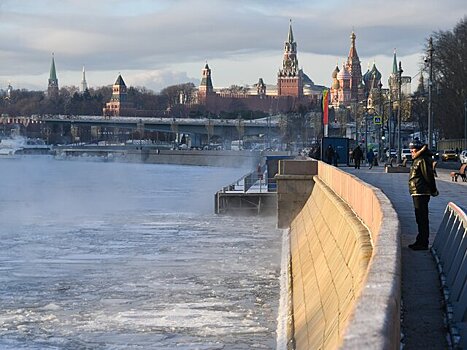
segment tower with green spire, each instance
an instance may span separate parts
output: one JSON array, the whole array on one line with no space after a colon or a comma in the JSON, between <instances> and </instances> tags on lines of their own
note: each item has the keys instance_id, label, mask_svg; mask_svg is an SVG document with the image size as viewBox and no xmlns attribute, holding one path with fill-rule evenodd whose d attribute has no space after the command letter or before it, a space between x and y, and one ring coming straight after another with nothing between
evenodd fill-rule
<instances>
[{"instance_id":1,"label":"tower with green spire","mask_svg":"<svg viewBox=\"0 0 467 350\"><path fill-rule=\"evenodd\" d=\"M391 96L396 102L398 99L398 66L397 61L396 50L394 47L393 60L392 71L388 79L388 83Z\"/></svg>"},{"instance_id":2,"label":"tower with green spire","mask_svg":"<svg viewBox=\"0 0 467 350\"><path fill-rule=\"evenodd\" d=\"M50 98L57 97L58 95L59 88L58 83L54 58L54 53L52 53L52 60L48 82L48 87L47 91L49 99Z\"/></svg>"},{"instance_id":3,"label":"tower with green spire","mask_svg":"<svg viewBox=\"0 0 467 350\"><path fill-rule=\"evenodd\" d=\"M389 89L392 100L397 104L399 99L399 70L398 66L396 53L396 49L394 49L392 72L389 77L388 80ZM411 76L401 76L401 89L402 95L409 95L411 88Z\"/></svg>"}]
</instances>

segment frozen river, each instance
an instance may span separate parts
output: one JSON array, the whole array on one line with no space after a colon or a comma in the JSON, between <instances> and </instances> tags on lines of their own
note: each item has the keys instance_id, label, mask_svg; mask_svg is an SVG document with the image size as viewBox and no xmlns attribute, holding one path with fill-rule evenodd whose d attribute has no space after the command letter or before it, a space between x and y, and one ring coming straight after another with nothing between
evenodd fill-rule
<instances>
[{"instance_id":1,"label":"frozen river","mask_svg":"<svg viewBox=\"0 0 467 350\"><path fill-rule=\"evenodd\" d=\"M64 161L42 158L0 160L0 349L275 349L282 231L275 229L274 219L240 218L213 215L214 194L219 188L245 174L245 169Z\"/></svg>"}]
</instances>

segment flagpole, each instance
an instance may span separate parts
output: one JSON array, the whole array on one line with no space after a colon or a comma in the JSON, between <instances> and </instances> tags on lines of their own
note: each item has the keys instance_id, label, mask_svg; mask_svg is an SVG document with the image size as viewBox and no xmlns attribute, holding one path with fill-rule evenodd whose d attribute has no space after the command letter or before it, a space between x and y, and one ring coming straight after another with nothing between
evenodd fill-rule
<instances>
[{"instance_id":1,"label":"flagpole","mask_svg":"<svg viewBox=\"0 0 467 350\"><path fill-rule=\"evenodd\" d=\"M323 127L324 125L323 131L323 135L324 137L328 137L328 96L329 90L324 90L323 93L322 107L323 115Z\"/></svg>"}]
</instances>

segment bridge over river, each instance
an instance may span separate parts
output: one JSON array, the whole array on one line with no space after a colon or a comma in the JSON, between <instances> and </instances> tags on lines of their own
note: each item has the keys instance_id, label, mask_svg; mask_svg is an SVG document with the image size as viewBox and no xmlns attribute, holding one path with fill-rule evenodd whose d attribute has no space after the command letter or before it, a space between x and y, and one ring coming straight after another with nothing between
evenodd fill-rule
<instances>
[{"instance_id":1,"label":"bridge over river","mask_svg":"<svg viewBox=\"0 0 467 350\"><path fill-rule=\"evenodd\" d=\"M137 134L142 138L148 134L156 132L170 134L186 135L190 137L192 144L198 146L213 136L217 136L224 140L233 140L240 139L244 136L256 136L271 140L278 137L280 116L274 116L255 120L229 119L213 119L203 118L199 119L183 118L149 117L142 118L136 117L113 117L91 116L49 115L41 116L35 115L30 117L13 117L4 116L0 117L0 124L7 128L20 127L31 133L36 132L48 138L55 136L71 136L72 141L93 138L111 139L123 135Z\"/></svg>"}]
</instances>

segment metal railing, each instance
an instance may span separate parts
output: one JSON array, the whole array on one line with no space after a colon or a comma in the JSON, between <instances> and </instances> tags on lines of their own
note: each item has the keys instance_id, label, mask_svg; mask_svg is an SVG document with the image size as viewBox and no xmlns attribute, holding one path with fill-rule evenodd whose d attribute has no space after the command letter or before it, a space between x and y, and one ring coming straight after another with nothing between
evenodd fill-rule
<instances>
[{"instance_id":1,"label":"metal railing","mask_svg":"<svg viewBox=\"0 0 467 350\"><path fill-rule=\"evenodd\" d=\"M257 193L272 192L276 192L276 185L274 177L270 178L268 177L268 173L262 167L263 171L261 173L257 171L253 171L245 175L241 178L230 184L222 188L222 192L229 192L236 191L246 193L249 191Z\"/></svg>"},{"instance_id":2,"label":"metal railing","mask_svg":"<svg viewBox=\"0 0 467 350\"><path fill-rule=\"evenodd\" d=\"M447 321L450 335L450 347L454 349L463 348L467 348L467 217L466 210L458 206L454 203L450 202L447 206L431 250L434 257L437 263L445 301Z\"/></svg>"}]
</instances>

